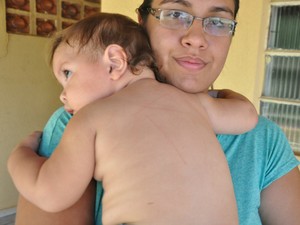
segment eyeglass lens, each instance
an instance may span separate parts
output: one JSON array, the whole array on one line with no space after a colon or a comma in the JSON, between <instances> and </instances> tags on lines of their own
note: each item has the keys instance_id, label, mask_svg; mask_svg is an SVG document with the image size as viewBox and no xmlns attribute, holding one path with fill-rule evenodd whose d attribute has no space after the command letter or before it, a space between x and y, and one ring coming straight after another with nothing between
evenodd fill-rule
<instances>
[{"instance_id":1,"label":"eyeglass lens","mask_svg":"<svg viewBox=\"0 0 300 225\"><path fill-rule=\"evenodd\" d=\"M160 20L161 25L167 28L172 29L178 29L182 28L187 29L191 26L194 20L197 19L202 20L203 30L209 34L216 36L227 36L231 35L234 31L235 26L235 22L229 19L222 18L216 17L212 17L202 18L196 17L188 13L182 11L174 10L166 10L156 9L151 12L152 16L153 15L158 19Z\"/></svg>"}]
</instances>

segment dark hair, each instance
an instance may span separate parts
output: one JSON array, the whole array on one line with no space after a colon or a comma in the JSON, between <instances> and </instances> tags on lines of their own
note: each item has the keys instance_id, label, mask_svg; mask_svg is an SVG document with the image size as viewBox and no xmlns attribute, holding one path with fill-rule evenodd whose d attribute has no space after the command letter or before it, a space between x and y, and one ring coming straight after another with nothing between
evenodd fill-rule
<instances>
[{"instance_id":1,"label":"dark hair","mask_svg":"<svg viewBox=\"0 0 300 225\"><path fill-rule=\"evenodd\" d=\"M151 8L151 3L152 5L153 0L144 0L143 2L138 9L137 9L141 17L143 22L146 22L148 17L149 13L147 9L150 8ZM234 0L235 9L234 10L234 18L236 18L239 8L239 0Z\"/></svg>"},{"instance_id":2,"label":"dark hair","mask_svg":"<svg viewBox=\"0 0 300 225\"><path fill-rule=\"evenodd\" d=\"M71 46L75 46L78 50L78 54L83 51L91 54L91 57L96 56L103 52L108 45L113 44L117 44L123 48L127 55L127 62L130 68L133 73L138 73L139 69L139 66L146 66L152 69L155 68L153 53L149 43L148 37L143 27L128 17L119 14L101 13L97 13L76 23L59 33L57 33L52 45L52 48L50 54L50 63L52 64L54 54L59 45L63 43L66 43Z\"/></svg>"}]
</instances>

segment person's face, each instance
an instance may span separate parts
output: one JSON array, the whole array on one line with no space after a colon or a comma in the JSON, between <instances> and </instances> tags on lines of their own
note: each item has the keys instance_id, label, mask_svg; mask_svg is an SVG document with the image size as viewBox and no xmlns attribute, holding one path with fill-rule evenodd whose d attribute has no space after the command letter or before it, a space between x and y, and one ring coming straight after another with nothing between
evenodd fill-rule
<instances>
[{"instance_id":1,"label":"person's face","mask_svg":"<svg viewBox=\"0 0 300 225\"><path fill-rule=\"evenodd\" d=\"M192 93L206 91L219 75L224 65L230 47L232 36L214 36L206 33L203 29L201 20L195 20L189 29L169 29L160 25L160 21L150 14L145 25L150 38L151 45L154 51L160 75L165 78L167 83L171 84L184 91ZM220 17L230 19L234 19L234 0L153 0L151 8L170 9L176 9L184 11L192 15L203 18L210 17Z\"/></svg>"},{"instance_id":2,"label":"person's face","mask_svg":"<svg viewBox=\"0 0 300 225\"><path fill-rule=\"evenodd\" d=\"M66 110L67 111L72 114L76 113L81 108L99 98L102 98L112 94L113 90L110 84L109 73L103 64L101 57L96 61L91 61L90 57L83 53L78 54L75 49L66 44L61 44L55 51L53 59L53 71L59 83L63 86L63 90L60 96L60 98L64 105Z\"/></svg>"}]
</instances>

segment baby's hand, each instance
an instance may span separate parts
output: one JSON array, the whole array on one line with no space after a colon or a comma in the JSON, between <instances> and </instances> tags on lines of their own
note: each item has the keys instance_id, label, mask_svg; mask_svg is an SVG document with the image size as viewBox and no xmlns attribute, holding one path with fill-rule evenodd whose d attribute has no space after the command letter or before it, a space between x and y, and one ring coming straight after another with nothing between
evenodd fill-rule
<instances>
[{"instance_id":1,"label":"baby's hand","mask_svg":"<svg viewBox=\"0 0 300 225\"><path fill-rule=\"evenodd\" d=\"M10 154L7 164L9 172L12 177L15 176L15 173L20 174L18 173L22 173L22 168L25 168L26 165L31 165L32 160L31 162L32 157L36 157L37 156L37 152L39 145L42 132L38 131L36 131L29 135L21 141L19 143Z\"/></svg>"},{"instance_id":2,"label":"baby's hand","mask_svg":"<svg viewBox=\"0 0 300 225\"><path fill-rule=\"evenodd\" d=\"M42 134L42 132L40 131L35 131L29 135L21 141L18 145L18 146L22 147L26 147L30 148L36 152L38 151L39 146Z\"/></svg>"}]
</instances>

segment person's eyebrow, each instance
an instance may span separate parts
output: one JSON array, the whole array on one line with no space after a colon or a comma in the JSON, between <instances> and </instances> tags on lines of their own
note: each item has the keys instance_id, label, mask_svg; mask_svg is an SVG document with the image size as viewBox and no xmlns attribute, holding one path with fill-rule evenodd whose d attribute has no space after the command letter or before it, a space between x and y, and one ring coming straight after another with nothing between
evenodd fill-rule
<instances>
[{"instance_id":1,"label":"person's eyebrow","mask_svg":"<svg viewBox=\"0 0 300 225\"><path fill-rule=\"evenodd\" d=\"M228 7L211 7L213 8L209 11L214 12L223 12L228 13L232 16L234 16L234 12Z\"/></svg>"},{"instance_id":2,"label":"person's eyebrow","mask_svg":"<svg viewBox=\"0 0 300 225\"><path fill-rule=\"evenodd\" d=\"M168 3L174 3L181 4L187 7L191 7L191 3L185 0L164 0L158 5L162 5Z\"/></svg>"},{"instance_id":3,"label":"person's eyebrow","mask_svg":"<svg viewBox=\"0 0 300 225\"><path fill-rule=\"evenodd\" d=\"M180 4L187 7L192 7L192 5L189 1L185 0L163 0L158 4L161 5L169 3L175 3ZM225 7L219 6L221 7L215 6L217 7L214 7L209 11L214 12L224 12L228 13L232 16L234 16L234 12L228 7L224 6Z\"/></svg>"}]
</instances>

